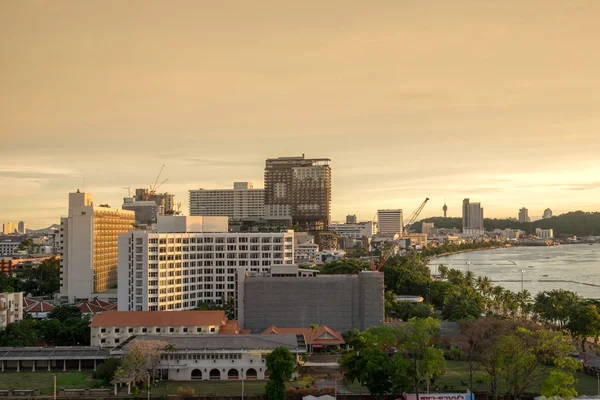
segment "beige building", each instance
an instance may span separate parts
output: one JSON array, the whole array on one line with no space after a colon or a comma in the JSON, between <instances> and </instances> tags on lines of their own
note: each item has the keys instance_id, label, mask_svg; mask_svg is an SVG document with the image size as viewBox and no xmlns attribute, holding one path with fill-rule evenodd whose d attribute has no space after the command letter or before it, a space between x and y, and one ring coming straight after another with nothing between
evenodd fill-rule
<instances>
[{"instance_id":1,"label":"beige building","mask_svg":"<svg viewBox=\"0 0 600 400\"><path fill-rule=\"evenodd\" d=\"M394 235L402 235L403 231L403 211L400 209L382 209L377 211L378 231L379 236L394 237Z\"/></svg>"},{"instance_id":2,"label":"beige building","mask_svg":"<svg viewBox=\"0 0 600 400\"><path fill-rule=\"evenodd\" d=\"M23 319L23 309L22 305L23 301L23 292L18 292L16 293L0 293L0 329L6 328L8 324L20 321Z\"/></svg>"},{"instance_id":3,"label":"beige building","mask_svg":"<svg viewBox=\"0 0 600 400\"><path fill-rule=\"evenodd\" d=\"M210 311L115 311L103 312L94 316L90 325L91 331L91 346L110 347L116 347L130 337L137 335L186 335L219 334L219 332L233 334L239 333L236 321L227 319L223 310Z\"/></svg>"},{"instance_id":4,"label":"beige building","mask_svg":"<svg viewBox=\"0 0 600 400\"><path fill-rule=\"evenodd\" d=\"M69 206L68 217L61 218L60 235L61 267L61 297L65 297L70 301L93 298L93 293L100 293L117 286L118 249L118 235L132 230L135 222L135 215L133 211L111 208L107 205L93 205L91 193L83 193L79 192L69 194Z\"/></svg>"}]
</instances>

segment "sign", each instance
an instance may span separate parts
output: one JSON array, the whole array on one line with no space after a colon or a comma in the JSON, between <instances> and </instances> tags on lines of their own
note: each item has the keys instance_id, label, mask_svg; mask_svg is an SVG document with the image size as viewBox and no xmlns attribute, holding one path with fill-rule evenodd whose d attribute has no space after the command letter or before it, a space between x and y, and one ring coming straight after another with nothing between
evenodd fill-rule
<instances>
[{"instance_id":1,"label":"sign","mask_svg":"<svg viewBox=\"0 0 600 400\"><path fill-rule=\"evenodd\" d=\"M418 399L421 400L475 400L474 393L429 393L431 394L423 393L419 393ZM417 400L416 394L403 393L404 400Z\"/></svg>"}]
</instances>

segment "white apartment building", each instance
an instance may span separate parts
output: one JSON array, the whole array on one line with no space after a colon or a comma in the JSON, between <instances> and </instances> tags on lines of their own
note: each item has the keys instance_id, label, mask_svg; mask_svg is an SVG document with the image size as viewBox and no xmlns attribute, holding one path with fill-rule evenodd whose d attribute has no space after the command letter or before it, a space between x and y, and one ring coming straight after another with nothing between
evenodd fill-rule
<instances>
[{"instance_id":1,"label":"white apartment building","mask_svg":"<svg viewBox=\"0 0 600 400\"><path fill-rule=\"evenodd\" d=\"M69 207L68 216L61 218L60 233L61 279L61 286L60 295L73 302L80 299L91 299L93 293L100 293L117 286L118 248L118 235L132 230L135 222L135 215L133 211L123 210L101 205L97 206L93 204L91 193L78 192L69 194Z\"/></svg>"},{"instance_id":2,"label":"white apartment building","mask_svg":"<svg viewBox=\"0 0 600 400\"><path fill-rule=\"evenodd\" d=\"M120 311L105 312L94 315L93 319L90 324L91 346L114 347L122 343L130 337L137 335L154 334L163 336L176 335L218 334L221 329L225 327L228 321L223 310L217 311L156 311L152 312ZM229 321L234 322L237 326L237 321Z\"/></svg>"},{"instance_id":3,"label":"white apartment building","mask_svg":"<svg viewBox=\"0 0 600 400\"><path fill-rule=\"evenodd\" d=\"M23 292L18 292L16 293L0 293L0 329L6 328L8 324L20 321L23 319L23 309L22 305L23 301Z\"/></svg>"},{"instance_id":4,"label":"white apartment building","mask_svg":"<svg viewBox=\"0 0 600 400\"><path fill-rule=\"evenodd\" d=\"M264 189L254 189L252 182L234 182L233 189L201 189L189 191L189 212L190 216L226 216L232 219L238 219L252 217L265 217L265 207L264 203L265 193Z\"/></svg>"},{"instance_id":5,"label":"white apartment building","mask_svg":"<svg viewBox=\"0 0 600 400\"><path fill-rule=\"evenodd\" d=\"M188 232L167 233L159 228L159 232L133 231L119 236L119 264L118 311L148 311L187 310L195 308L199 302L214 302L221 304L222 298L235 297L237 293L235 279L238 268L256 272L269 272L272 265L292 265L294 261L294 231L275 233L246 233Z\"/></svg>"},{"instance_id":6,"label":"white apartment building","mask_svg":"<svg viewBox=\"0 0 600 400\"><path fill-rule=\"evenodd\" d=\"M17 250L18 246L19 246L21 241L19 240L7 240L5 241L0 241L0 255L13 255Z\"/></svg>"},{"instance_id":7,"label":"white apartment building","mask_svg":"<svg viewBox=\"0 0 600 400\"><path fill-rule=\"evenodd\" d=\"M554 237L553 229L546 229L536 228L536 235L541 239L550 239Z\"/></svg>"},{"instance_id":8,"label":"white apartment building","mask_svg":"<svg viewBox=\"0 0 600 400\"><path fill-rule=\"evenodd\" d=\"M382 209L377 211L378 229L378 234L382 236L392 237L397 234L402 234L403 228L403 213L402 209Z\"/></svg>"},{"instance_id":9,"label":"white apartment building","mask_svg":"<svg viewBox=\"0 0 600 400\"><path fill-rule=\"evenodd\" d=\"M319 251L319 246L311 241L307 241L307 242L296 244L294 248L295 263L300 264L313 264L317 263L318 259Z\"/></svg>"},{"instance_id":10,"label":"white apartment building","mask_svg":"<svg viewBox=\"0 0 600 400\"><path fill-rule=\"evenodd\" d=\"M360 239L364 237L371 238L377 233L376 226L371 220L367 222L363 222L350 224L349 223L343 224L335 224L333 223L329 225L329 230L330 230L343 237L348 237L354 239Z\"/></svg>"}]
</instances>

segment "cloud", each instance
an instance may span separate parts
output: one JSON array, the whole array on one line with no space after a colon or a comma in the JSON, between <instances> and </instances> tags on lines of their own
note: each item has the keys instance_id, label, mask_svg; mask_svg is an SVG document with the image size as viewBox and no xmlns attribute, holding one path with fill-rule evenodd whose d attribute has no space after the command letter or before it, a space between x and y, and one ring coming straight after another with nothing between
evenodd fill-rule
<instances>
[{"instance_id":1,"label":"cloud","mask_svg":"<svg viewBox=\"0 0 600 400\"><path fill-rule=\"evenodd\" d=\"M76 176L74 171L66 169L48 168L40 167L36 168L28 167L23 167L21 168L0 168L0 178L15 179L35 179L33 180L43 179L60 178Z\"/></svg>"},{"instance_id":2,"label":"cloud","mask_svg":"<svg viewBox=\"0 0 600 400\"><path fill-rule=\"evenodd\" d=\"M594 190L600 188L600 182L589 182L591 183L577 184L573 184L566 186L567 191L568 190L575 191Z\"/></svg>"}]
</instances>

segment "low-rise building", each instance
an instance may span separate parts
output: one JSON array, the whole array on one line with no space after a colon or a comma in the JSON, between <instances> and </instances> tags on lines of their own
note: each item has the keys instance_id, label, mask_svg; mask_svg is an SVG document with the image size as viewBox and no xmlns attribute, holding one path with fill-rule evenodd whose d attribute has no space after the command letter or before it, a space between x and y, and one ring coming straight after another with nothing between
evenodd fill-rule
<instances>
[{"instance_id":1,"label":"low-rise building","mask_svg":"<svg viewBox=\"0 0 600 400\"><path fill-rule=\"evenodd\" d=\"M315 264L318 260L319 246L312 241L309 241L296 245L294 250L295 258L295 262L299 264Z\"/></svg>"},{"instance_id":2,"label":"low-rise building","mask_svg":"<svg viewBox=\"0 0 600 400\"><path fill-rule=\"evenodd\" d=\"M6 328L8 324L9 324L23 320L23 309L22 305L23 301L23 292L10 293L6 292L4 293L0 293L0 328Z\"/></svg>"},{"instance_id":3,"label":"low-rise building","mask_svg":"<svg viewBox=\"0 0 600 400\"><path fill-rule=\"evenodd\" d=\"M10 256L14 254L17 250L23 238L18 237L20 238L9 239L5 239L1 241L0 242L0 256Z\"/></svg>"},{"instance_id":4,"label":"low-rise building","mask_svg":"<svg viewBox=\"0 0 600 400\"><path fill-rule=\"evenodd\" d=\"M119 311L103 312L94 316L90 325L91 345L103 347L115 347L130 337L136 335L185 335L218 334L221 328L225 327L228 321L223 310L214 311Z\"/></svg>"},{"instance_id":5,"label":"low-rise building","mask_svg":"<svg viewBox=\"0 0 600 400\"><path fill-rule=\"evenodd\" d=\"M376 225L371 221L366 222L355 223L337 224L330 224L328 229L334 232L338 235L343 237L347 237L355 239L360 239L364 237L371 238L376 234Z\"/></svg>"},{"instance_id":6,"label":"low-rise building","mask_svg":"<svg viewBox=\"0 0 600 400\"><path fill-rule=\"evenodd\" d=\"M23 298L23 313L28 314L31 318L36 319L43 319L47 318L52 310L54 310L55 306L45 301L39 301L33 300L29 298Z\"/></svg>"},{"instance_id":7,"label":"low-rise building","mask_svg":"<svg viewBox=\"0 0 600 400\"><path fill-rule=\"evenodd\" d=\"M201 380L264 380L268 375L266 363L266 356L275 349L279 347L287 348L296 358L307 352L307 346L303 335L289 334L267 336L259 334L249 335L177 335L170 336L148 335L135 336L124 342L118 347L111 351L111 355L119 357L125 354L130 347L137 341L142 340L165 342L173 351L163 351L159 365L163 378L178 381Z\"/></svg>"},{"instance_id":8,"label":"low-rise building","mask_svg":"<svg viewBox=\"0 0 600 400\"><path fill-rule=\"evenodd\" d=\"M288 334L303 335L307 344L309 352L320 351L325 349L338 348L345 343L341 333L342 332L331 329L325 325L316 327L316 329L306 328L281 328L274 326L270 326L261 333L264 335L275 335Z\"/></svg>"}]
</instances>

